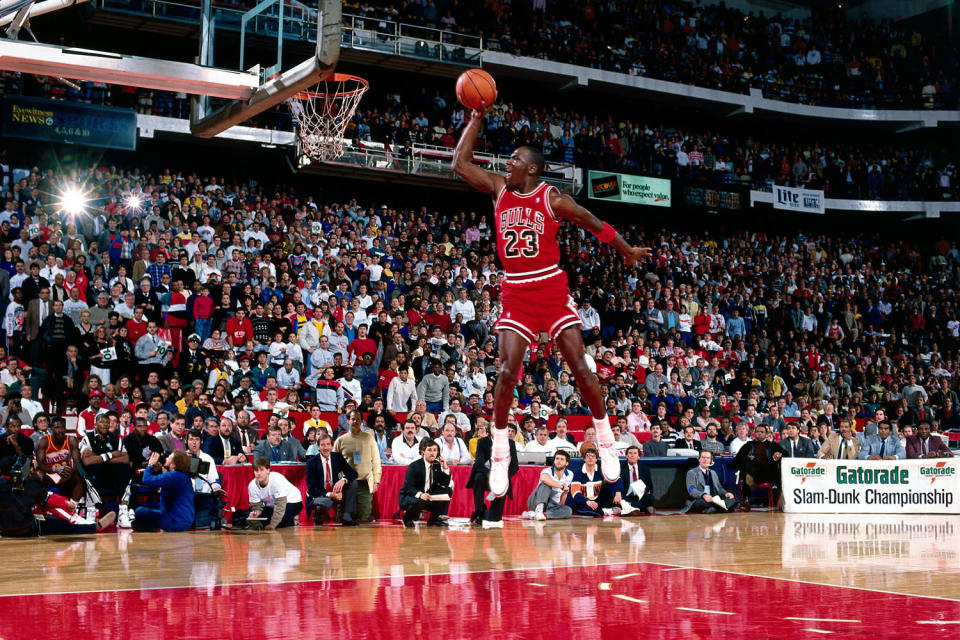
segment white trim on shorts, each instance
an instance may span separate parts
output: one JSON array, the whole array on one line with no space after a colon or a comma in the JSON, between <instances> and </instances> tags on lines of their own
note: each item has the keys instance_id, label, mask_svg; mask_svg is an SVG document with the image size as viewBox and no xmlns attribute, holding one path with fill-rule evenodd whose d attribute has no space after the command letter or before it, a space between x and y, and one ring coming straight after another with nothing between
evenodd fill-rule
<instances>
[{"instance_id":1,"label":"white trim on shorts","mask_svg":"<svg viewBox=\"0 0 960 640\"><path fill-rule=\"evenodd\" d=\"M536 336L528 327L516 321L508 319L498 319L493 328L497 331L504 330L510 330L524 338L529 343L533 342Z\"/></svg>"},{"instance_id":2,"label":"white trim on shorts","mask_svg":"<svg viewBox=\"0 0 960 640\"><path fill-rule=\"evenodd\" d=\"M512 284L524 284L541 281L552 278L564 273L562 270L555 266L547 268L546 272L541 271L536 273L542 273L542 275L520 278L513 277L509 274L505 274L503 281L504 282Z\"/></svg>"},{"instance_id":3,"label":"white trim on shorts","mask_svg":"<svg viewBox=\"0 0 960 640\"><path fill-rule=\"evenodd\" d=\"M577 308L571 296L568 295L567 307L571 313L563 317L553 324L550 329L549 334L555 340L561 331L568 327L578 324L583 324L577 312ZM558 325L563 325L558 327Z\"/></svg>"}]
</instances>

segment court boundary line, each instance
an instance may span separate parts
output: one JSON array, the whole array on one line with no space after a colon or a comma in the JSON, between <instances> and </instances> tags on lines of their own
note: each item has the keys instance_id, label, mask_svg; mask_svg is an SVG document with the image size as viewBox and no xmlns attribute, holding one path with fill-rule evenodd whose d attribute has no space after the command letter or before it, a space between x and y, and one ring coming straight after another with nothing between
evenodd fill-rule
<instances>
[{"instance_id":1,"label":"court boundary line","mask_svg":"<svg viewBox=\"0 0 960 640\"><path fill-rule=\"evenodd\" d=\"M707 567L697 567L665 562L641 561L533 567L523 567L504 569L489 569L439 573L404 574L402 578L436 577L480 574L507 573L564 569L586 569L600 567L629 566L644 565L703 571L817 586L864 591L904 597L916 597L949 603L960 604L960 599L926 595L921 595L849 585L841 585L791 578L761 575ZM391 580L395 576L388 575L323 578L311 578L299 580L263 581L248 581L207 585L178 585L143 588L124 588L22 593L0 594L0 600L17 597L62 596L117 592L137 592L191 589L227 588L264 585L305 584L354 580L369 580L376 579Z\"/></svg>"},{"instance_id":2,"label":"court boundary line","mask_svg":"<svg viewBox=\"0 0 960 640\"><path fill-rule=\"evenodd\" d=\"M930 599L960 604L960 598L954 598L897 592L883 589L876 589L851 585L839 585L793 578L773 576L765 576L756 574L709 567L700 567L661 562L652 564L659 564L679 569L683 569L744 576L789 582L800 584L856 590L889 595Z\"/></svg>"}]
</instances>

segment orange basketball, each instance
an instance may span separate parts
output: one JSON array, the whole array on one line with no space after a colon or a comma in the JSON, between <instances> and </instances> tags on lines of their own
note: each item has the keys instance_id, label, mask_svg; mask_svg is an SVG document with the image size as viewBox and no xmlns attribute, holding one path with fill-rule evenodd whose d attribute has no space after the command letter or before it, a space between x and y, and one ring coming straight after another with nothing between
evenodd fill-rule
<instances>
[{"instance_id":1,"label":"orange basketball","mask_svg":"<svg viewBox=\"0 0 960 640\"><path fill-rule=\"evenodd\" d=\"M458 100L467 108L473 110L479 110L494 103L497 96L497 91L495 82L491 75L481 69L470 69L459 76L456 85L456 92Z\"/></svg>"}]
</instances>

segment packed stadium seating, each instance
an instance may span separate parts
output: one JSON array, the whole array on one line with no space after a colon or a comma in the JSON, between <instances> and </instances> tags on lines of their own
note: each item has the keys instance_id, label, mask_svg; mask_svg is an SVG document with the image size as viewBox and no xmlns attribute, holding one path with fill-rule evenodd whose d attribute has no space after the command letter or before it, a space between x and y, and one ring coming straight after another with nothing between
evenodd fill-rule
<instances>
[{"instance_id":1,"label":"packed stadium seating","mask_svg":"<svg viewBox=\"0 0 960 640\"><path fill-rule=\"evenodd\" d=\"M947 147L912 146L908 141L878 144L796 139L789 136L773 136L766 141L732 126L729 132L702 127L679 125L655 116L639 119L629 113L593 112L500 100L488 117L481 141L481 150L508 155L517 145L530 144L542 149L547 159L583 167L667 177L680 177L712 183L767 189L774 183L822 189L831 197L871 200L960 200L960 183L954 151ZM396 88L380 87L362 104L347 129L346 137L362 141L378 141L402 148L405 142L452 147L466 114L449 90L433 89L403 91L399 83ZM185 117L189 107L187 96L120 86L108 87L84 82L78 91L49 79L7 73L5 91L97 104L117 104L136 107L140 113L172 117ZM280 106L257 119L258 126L293 130L287 107Z\"/></svg>"},{"instance_id":2,"label":"packed stadium seating","mask_svg":"<svg viewBox=\"0 0 960 640\"><path fill-rule=\"evenodd\" d=\"M359 3L350 9L374 23L379 19L418 24L482 35L490 48L516 54L744 93L752 87L761 88L767 97L799 103L864 108L957 108L957 49L948 32L933 34L906 29L888 20L848 20L840 13L801 20L739 11L722 3L706 5L691 2L627 1L590 3L556 2L512 3L429 3L427 9L418 2L390 3Z\"/></svg>"}]
</instances>

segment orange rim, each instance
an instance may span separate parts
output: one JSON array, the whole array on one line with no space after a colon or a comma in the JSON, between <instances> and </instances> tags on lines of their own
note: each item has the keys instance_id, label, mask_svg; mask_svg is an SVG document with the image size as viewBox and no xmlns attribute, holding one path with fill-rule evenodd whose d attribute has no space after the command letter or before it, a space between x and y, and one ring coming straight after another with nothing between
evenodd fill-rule
<instances>
[{"instance_id":1,"label":"orange rim","mask_svg":"<svg viewBox=\"0 0 960 640\"><path fill-rule=\"evenodd\" d=\"M321 82L356 82L359 86L352 90L329 93L316 91L302 91L297 93L294 97L295 100L309 100L319 98L329 99L353 96L364 92L368 89L369 85L368 81L360 77L349 74L334 73L330 76Z\"/></svg>"}]
</instances>

